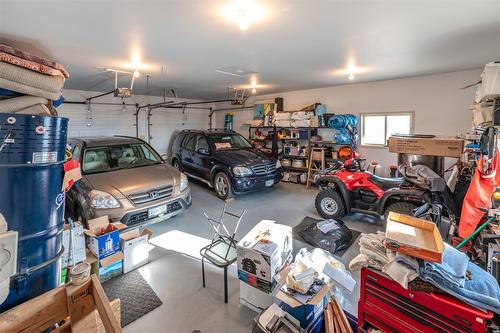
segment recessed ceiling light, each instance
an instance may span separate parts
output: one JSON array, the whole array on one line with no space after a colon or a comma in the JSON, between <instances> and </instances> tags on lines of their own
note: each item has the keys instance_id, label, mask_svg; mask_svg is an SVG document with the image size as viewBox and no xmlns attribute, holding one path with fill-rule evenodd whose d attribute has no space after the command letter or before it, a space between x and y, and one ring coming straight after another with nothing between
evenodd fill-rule
<instances>
[{"instance_id":1,"label":"recessed ceiling light","mask_svg":"<svg viewBox=\"0 0 500 333\"><path fill-rule=\"evenodd\" d=\"M350 59L347 66L343 69L336 70L332 73L335 75L347 75L349 80L354 80L355 78L355 74L365 73L370 71L373 70L369 67L363 67L357 66L354 60L355 59Z\"/></svg>"},{"instance_id":2,"label":"recessed ceiling light","mask_svg":"<svg viewBox=\"0 0 500 333\"><path fill-rule=\"evenodd\" d=\"M241 30L244 31L248 29L251 22L252 23L261 20L265 15L266 12L264 7L255 0L235 0L230 3L226 4L222 9L223 14L228 20L233 21L238 23Z\"/></svg>"}]
</instances>

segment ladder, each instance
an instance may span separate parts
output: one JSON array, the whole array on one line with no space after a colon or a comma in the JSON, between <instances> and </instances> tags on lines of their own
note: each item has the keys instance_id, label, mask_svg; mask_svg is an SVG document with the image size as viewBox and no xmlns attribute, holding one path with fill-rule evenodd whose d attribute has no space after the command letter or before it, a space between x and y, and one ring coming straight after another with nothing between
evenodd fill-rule
<instances>
[{"instance_id":1,"label":"ladder","mask_svg":"<svg viewBox=\"0 0 500 333\"><path fill-rule=\"evenodd\" d=\"M325 148L315 147L310 147L309 158L307 172L307 177L306 188L309 189L311 184L314 180L314 176L316 172L318 172L325 167Z\"/></svg>"}]
</instances>

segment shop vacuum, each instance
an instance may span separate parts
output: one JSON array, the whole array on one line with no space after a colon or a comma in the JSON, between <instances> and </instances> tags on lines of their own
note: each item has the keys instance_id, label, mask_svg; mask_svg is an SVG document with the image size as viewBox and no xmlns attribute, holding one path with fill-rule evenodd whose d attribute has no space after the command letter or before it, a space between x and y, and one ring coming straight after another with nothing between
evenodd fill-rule
<instances>
[{"instance_id":1,"label":"shop vacuum","mask_svg":"<svg viewBox=\"0 0 500 333\"><path fill-rule=\"evenodd\" d=\"M0 113L0 313L57 287L59 283L61 267L59 259L63 252L62 239L64 220L64 204L65 194L62 190L63 168L67 135L68 119L57 117Z\"/></svg>"}]
</instances>

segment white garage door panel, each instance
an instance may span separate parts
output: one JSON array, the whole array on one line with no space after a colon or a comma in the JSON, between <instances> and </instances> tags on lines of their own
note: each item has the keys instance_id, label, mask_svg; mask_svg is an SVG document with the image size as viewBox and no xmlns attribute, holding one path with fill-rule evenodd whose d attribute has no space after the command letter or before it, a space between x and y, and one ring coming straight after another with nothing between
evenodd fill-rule
<instances>
[{"instance_id":1,"label":"white garage door panel","mask_svg":"<svg viewBox=\"0 0 500 333\"><path fill-rule=\"evenodd\" d=\"M134 110L130 109L123 113L121 106L116 106L98 105L92 106L92 119L90 127L89 125L88 114L85 105L63 104L58 110L60 116L69 118L69 126L68 137L99 136L108 136L119 135L136 136Z\"/></svg>"},{"instance_id":2,"label":"white garage door panel","mask_svg":"<svg viewBox=\"0 0 500 333\"><path fill-rule=\"evenodd\" d=\"M162 155L167 154L170 156L171 152L171 145L177 133L185 129L208 129L209 125L209 110L193 110L187 109L187 117L185 118L180 109L158 109L153 111L151 118L151 134L152 138L151 141L152 146Z\"/></svg>"}]
</instances>

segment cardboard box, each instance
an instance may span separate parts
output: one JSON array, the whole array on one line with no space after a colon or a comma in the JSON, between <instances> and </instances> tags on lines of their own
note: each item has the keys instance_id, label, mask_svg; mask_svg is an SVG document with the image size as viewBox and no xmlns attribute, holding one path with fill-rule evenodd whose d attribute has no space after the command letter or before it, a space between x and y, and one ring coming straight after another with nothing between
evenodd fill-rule
<instances>
[{"instance_id":1,"label":"cardboard box","mask_svg":"<svg viewBox=\"0 0 500 333\"><path fill-rule=\"evenodd\" d=\"M86 252L84 230L83 226L80 222L75 222L75 226L71 232L68 224L64 225L62 240L64 251L61 257L61 267L65 268L71 265L79 263L86 259ZM70 234L73 233L72 247L72 258L69 257L70 247Z\"/></svg>"},{"instance_id":2,"label":"cardboard box","mask_svg":"<svg viewBox=\"0 0 500 333\"><path fill-rule=\"evenodd\" d=\"M385 246L393 251L429 261L441 263L444 250L444 244L438 228L433 222L394 212L390 212L387 219L386 234L386 239Z\"/></svg>"},{"instance_id":3,"label":"cardboard box","mask_svg":"<svg viewBox=\"0 0 500 333\"><path fill-rule=\"evenodd\" d=\"M128 227L120 222L110 223L107 215L87 221L89 229L84 232L89 238L89 249L98 260L112 255L120 250L120 242L119 231ZM116 230L103 234L99 234L102 228L106 229L111 223L116 229Z\"/></svg>"},{"instance_id":4,"label":"cardboard box","mask_svg":"<svg viewBox=\"0 0 500 333\"><path fill-rule=\"evenodd\" d=\"M120 243L122 251L124 256L123 263L123 272L126 273L147 263L149 258L149 239L153 233L148 229L144 229L141 233L138 228L130 231L126 232L120 234Z\"/></svg>"},{"instance_id":5,"label":"cardboard box","mask_svg":"<svg viewBox=\"0 0 500 333\"><path fill-rule=\"evenodd\" d=\"M122 274L123 272L123 252L119 251L109 256L99 260L88 250L86 262L91 265L91 274L96 274L101 282L104 282Z\"/></svg>"},{"instance_id":6,"label":"cardboard box","mask_svg":"<svg viewBox=\"0 0 500 333\"><path fill-rule=\"evenodd\" d=\"M292 250L292 228L288 226L277 224L273 221L267 220L261 220L237 245L237 251L238 273L239 279L246 283L267 293L271 293L275 285L274 276L282 269L283 265L290 257Z\"/></svg>"},{"instance_id":7,"label":"cardboard box","mask_svg":"<svg viewBox=\"0 0 500 333\"><path fill-rule=\"evenodd\" d=\"M388 141L389 151L395 153L404 153L409 154L424 155L461 158L464 148L464 144L463 140L449 137L421 138L397 137L391 136Z\"/></svg>"},{"instance_id":8,"label":"cardboard box","mask_svg":"<svg viewBox=\"0 0 500 333\"><path fill-rule=\"evenodd\" d=\"M278 291L274 297L274 303L278 305L282 309L291 315L299 321L301 328L306 329L307 332L312 332L316 330L317 324L316 323L324 314L323 312L327 305L329 300L329 292L335 283L331 281L325 284L317 294L309 301L305 304L301 303L291 296L281 290ZM286 283L286 278L292 267L287 267L276 275L276 283L281 286Z\"/></svg>"},{"instance_id":9,"label":"cardboard box","mask_svg":"<svg viewBox=\"0 0 500 333\"><path fill-rule=\"evenodd\" d=\"M245 306L258 313L269 307L273 302L273 293L267 293L248 284L240 280L240 295L239 299L241 304ZM273 289L276 293L277 288Z\"/></svg>"}]
</instances>

